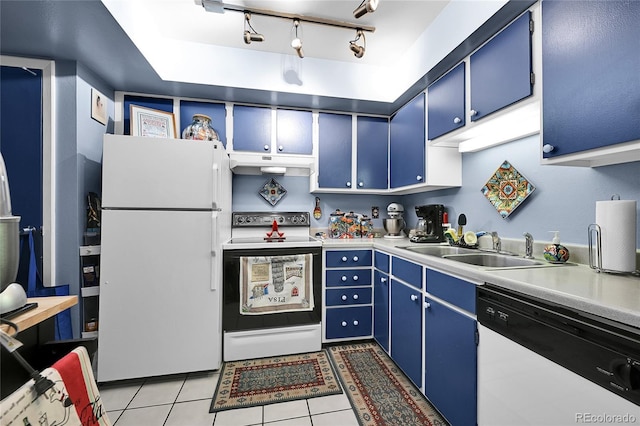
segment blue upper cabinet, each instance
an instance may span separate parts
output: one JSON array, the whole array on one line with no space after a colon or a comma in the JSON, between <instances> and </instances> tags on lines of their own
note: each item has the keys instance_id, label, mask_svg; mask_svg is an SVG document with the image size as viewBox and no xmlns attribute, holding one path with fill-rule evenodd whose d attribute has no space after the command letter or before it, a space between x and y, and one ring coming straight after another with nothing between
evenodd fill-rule
<instances>
[{"instance_id":1,"label":"blue upper cabinet","mask_svg":"<svg viewBox=\"0 0 640 426\"><path fill-rule=\"evenodd\" d=\"M425 95L422 93L405 105L391 118L390 127L390 187L395 188L417 184L424 183L425 161Z\"/></svg>"},{"instance_id":2,"label":"blue upper cabinet","mask_svg":"<svg viewBox=\"0 0 640 426\"><path fill-rule=\"evenodd\" d=\"M431 140L464 126L465 124L465 63L462 62L438 80L428 87L427 91L428 97L428 138Z\"/></svg>"},{"instance_id":3,"label":"blue upper cabinet","mask_svg":"<svg viewBox=\"0 0 640 426\"><path fill-rule=\"evenodd\" d=\"M532 95L533 91L532 72L531 13L527 12L518 18L470 56L470 113L471 121L476 121L492 113Z\"/></svg>"},{"instance_id":4,"label":"blue upper cabinet","mask_svg":"<svg viewBox=\"0 0 640 426\"><path fill-rule=\"evenodd\" d=\"M357 116L357 189L387 189L388 154L389 122L387 118L375 117Z\"/></svg>"},{"instance_id":5,"label":"blue upper cabinet","mask_svg":"<svg viewBox=\"0 0 640 426\"><path fill-rule=\"evenodd\" d=\"M545 159L640 139L640 1L585 1L581 2L545 0L542 4L543 105L543 143L549 152L544 154Z\"/></svg>"},{"instance_id":6,"label":"blue upper cabinet","mask_svg":"<svg viewBox=\"0 0 640 426\"><path fill-rule=\"evenodd\" d=\"M271 152L272 113L271 108L236 105L233 109L233 151Z\"/></svg>"},{"instance_id":7,"label":"blue upper cabinet","mask_svg":"<svg viewBox=\"0 0 640 426\"><path fill-rule=\"evenodd\" d=\"M312 155L312 139L313 119L311 111L305 111L278 109L276 112L276 148L278 153Z\"/></svg>"},{"instance_id":8,"label":"blue upper cabinet","mask_svg":"<svg viewBox=\"0 0 640 426\"><path fill-rule=\"evenodd\" d=\"M351 178L352 150L352 116L344 114L320 113L318 118L319 132L318 184L319 188L340 188L347 189L352 187Z\"/></svg>"}]
</instances>

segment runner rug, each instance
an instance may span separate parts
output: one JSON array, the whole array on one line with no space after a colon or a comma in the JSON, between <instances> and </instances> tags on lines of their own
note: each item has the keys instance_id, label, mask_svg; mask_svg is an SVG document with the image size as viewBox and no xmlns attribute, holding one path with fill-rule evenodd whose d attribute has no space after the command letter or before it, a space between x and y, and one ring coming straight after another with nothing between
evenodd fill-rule
<instances>
[{"instance_id":1,"label":"runner rug","mask_svg":"<svg viewBox=\"0 0 640 426\"><path fill-rule=\"evenodd\" d=\"M222 367L217 387L210 408L210 412L249 407L343 393L326 351L321 352L230 362L225 362Z\"/></svg>"},{"instance_id":2,"label":"runner rug","mask_svg":"<svg viewBox=\"0 0 640 426\"><path fill-rule=\"evenodd\" d=\"M426 425L439 426L448 424L432 405L399 369L377 343L361 343L328 347L329 354L361 426L371 426L396 425L400 426L413 425Z\"/></svg>"}]
</instances>

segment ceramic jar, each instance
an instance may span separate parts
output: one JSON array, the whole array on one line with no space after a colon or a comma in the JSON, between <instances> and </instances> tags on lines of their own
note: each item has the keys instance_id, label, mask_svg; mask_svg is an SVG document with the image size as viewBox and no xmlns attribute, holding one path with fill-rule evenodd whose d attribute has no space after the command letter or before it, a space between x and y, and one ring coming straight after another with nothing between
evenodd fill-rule
<instances>
[{"instance_id":1,"label":"ceramic jar","mask_svg":"<svg viewBox=\"0 0 640 426\"><path fill-rule=\"evenodd\" d=\"M218 134L213 128L211 124L211 118L203 114L194 114L192 123L183 130L182 135L182 139L201 140L219 140Z\"/></svg>"},{"instance_id":2,"label":"ceramic jar","mask_svg":"<svg viewBox=\"0 0 640 426\"><path fill-rule=\"evenodd\" d=\"M359 216L353 212L349 212L349 214L345 215L345 220L347 228L346 233L347 231L347 235L345 238L361 238L361 225Z\"/></svg>"},{"instance_id":3,"label":"ceramic jar","mask_svg":"<svg viewBox=\"0 0 640 426\"><path fill-rule=\"evenodd\" d=\"M364 215L360 218L361 236L363 238L373 238L374 236L373 222L371 218L368 217L368 215Z\"/></svg>"},{"instance_id":4,"label":"ceramic jar","mask_svg":"<svg viewBox=\"0 0 640 426\"><path fill-rule=\"evenodd\" d=\"M345 213L338 209L334 212L330 214L329 223L329 238L346 238L343 236L347 233L347 228L345 218Z\"/></svg>"}]
</instances>

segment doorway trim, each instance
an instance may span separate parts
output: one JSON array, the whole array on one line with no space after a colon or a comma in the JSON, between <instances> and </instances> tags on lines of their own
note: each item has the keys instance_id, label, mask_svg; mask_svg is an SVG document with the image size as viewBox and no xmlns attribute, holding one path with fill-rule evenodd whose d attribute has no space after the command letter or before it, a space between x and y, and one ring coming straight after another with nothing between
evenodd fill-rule
<instances>
[{"instance_id":1,"label":"doorway trim","mask_svg":"<svg viewBox=\"0 0 640 426\"><path fill-rule=\"evenodd\" d=\"M53 287L56 283L56 252L55 248L56 236L55 194L56 182L56 145L55 94L55 61L0 55L0 65L5 66L42 70L42 157L43 164L42 177L43 198L42 202L43 210L42 214L43 222L43 285Z\"/></svg>"}]
</instances>

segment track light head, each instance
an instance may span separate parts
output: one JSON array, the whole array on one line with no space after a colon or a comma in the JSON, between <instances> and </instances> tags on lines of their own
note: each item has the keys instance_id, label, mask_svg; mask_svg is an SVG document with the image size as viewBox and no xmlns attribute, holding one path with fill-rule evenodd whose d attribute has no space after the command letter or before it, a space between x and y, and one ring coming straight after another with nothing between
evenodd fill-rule
<instances>
[{"instance_id":1,"label":"track light head","mask_svg":"<svg viewBox=\"0 0 640 426\"><path fill-rule=\"evenodd\" d=\"M349 48L354 54L355 58L363 58L366 48L366 39L362 30L358 30L355 39L349 42ZM362 37L364 44L363 46L356 44Z\"/></svg>"},{"instance_id":2,"label":"track light head","mask_svg":"<svg viewBox=\"0 0 640 426\"><path fill-rule=\"evenodd\" d=\"M292 31L295 30L295 36L291 42L291 46L296 52L299 58L304 58L304 53L302 49L302 41L300 37L299 39L298 32L298 28L300 25L299 19L295 19L294 18Z\"/></svg>"},{"instance_id":3,"label":"track light head","mask_svg":"<svg viewBox=\"0 0 640 426\"><path fill-rule=\"evenodd\" d=\"M221 0L194 0L195 4L201 6L208 12L223 14L224 12L224 6Z\"/></svg>"},{"instance_id":4,"label":"track light head","mask_svg":"<svg viewBox=\"0 0 640 426\"><path fill-rule=\"evenodd\" d=\"M251 14L245 11L245 23L243 37L245 44L249 44L252 42L263 42L265 39L264 35L257 33L251 24L250 20L251 18ZM247 30L247 26L249 27L251 31Z\"/></svg>"},{"instance_id":5,"label":"track light head","mask_svg":"<svg viewBox=\"0 0 640 426\"><path fill-rule=\"evenodd\" d=\"M361 17L368 13L372 13L376 10L378 6L379 0L363 0L361 4L353 11L353 14L356 19Z\"/></svg>"}]
</instances>

